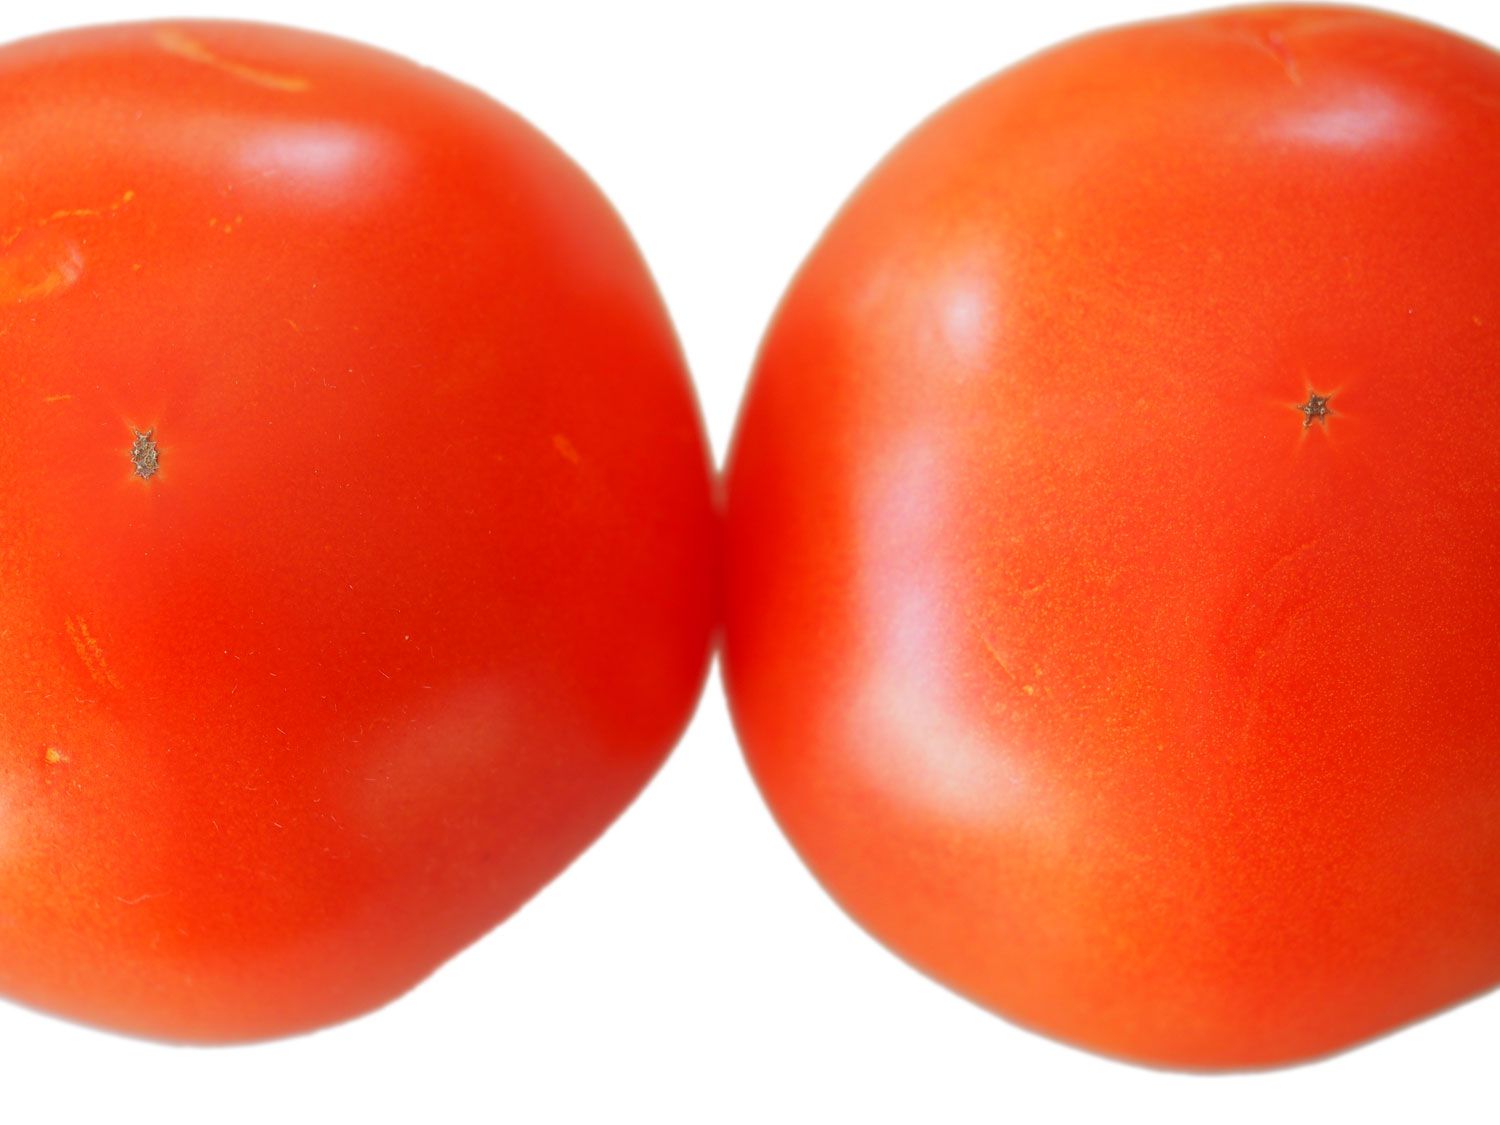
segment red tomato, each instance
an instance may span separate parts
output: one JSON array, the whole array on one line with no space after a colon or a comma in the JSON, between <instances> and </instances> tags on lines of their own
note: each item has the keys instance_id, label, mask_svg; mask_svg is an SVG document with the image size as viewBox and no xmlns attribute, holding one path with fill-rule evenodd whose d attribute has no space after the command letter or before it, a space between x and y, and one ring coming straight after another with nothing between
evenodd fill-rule
<instances>
[{"instance_id":1,"label":"red tomato","mask_svg":"<svg viewBox=\"0 0 1500 1125\"><path fill-rule=\"evenodd\" d=\"M0 990L26 1003L109 1027L180 1040L234 1040L283 1034L352 1016L392 998L517 907L580 852L641 789L685 724L704 675L714 608L714 523L706 445L677 343L639 254L599 191L537 131L475 91L382 52L311 34L235 23L162 23L67 32L0 50L0 848Z\"/></svg>"},{"instance_id":2,"label":"red tomato","mask_svg":"<svg viewBox=\"0 0 1500 1125\"><path fill-rule=\"evenodd\" d=\"M753 770L779 820L816 875L861 924L938 980L1022 1023L1099 1051L1179 1067L1283 1064L1339 1049L1491 987L1500 979L1500 366L1500 56L1430 27L1351 9L1267 8L1220 12L1109 31L1040 55L979 86L921 127L862 185L802 270L769 332L729 464L728 692Z\"/></svg>"}]
</instances>

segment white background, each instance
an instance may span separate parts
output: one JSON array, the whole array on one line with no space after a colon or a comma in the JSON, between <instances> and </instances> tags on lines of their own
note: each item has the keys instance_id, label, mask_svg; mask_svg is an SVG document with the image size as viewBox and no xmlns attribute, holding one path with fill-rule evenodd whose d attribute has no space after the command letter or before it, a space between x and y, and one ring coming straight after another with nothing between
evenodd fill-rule
<instances>
[{"instance_id":1,"label":"white background","mask_svg":"<svg viewBox=\"0 0 1500 1125\"><path fill-rule=\"evenodd\" d=\"M1154 1072L1105 1060L1021 1031L942 990L883 951L824 896L781 838L745 774L715 680L687 737L651 788L587 855L519 914L407 996L370 1017L305 1038L248 1048L201 1050L163 1047L90 1031L0 1002L0 1121L634 1122L1335 1121L1500 1122L1500 992L1331 1060L1285 1071L1217 1077ZM323 0L3 3L0 40L85 22L186 14L265 19L326 30L402 52L488 91L547 131L604 186L643 246L682 335L720 457L758 338L785 283L843 197L891 143L950 96L1022 55L1091 27L1185 9L1144 0L1052 0L1010 8L999 1L911 0L901 3L767 0L731 5L653 0L499 3L483 12L435 0L380 7ZM1500 45L1500 4L1431 0L1392 5Z\"/></svg>"}]
</instances>

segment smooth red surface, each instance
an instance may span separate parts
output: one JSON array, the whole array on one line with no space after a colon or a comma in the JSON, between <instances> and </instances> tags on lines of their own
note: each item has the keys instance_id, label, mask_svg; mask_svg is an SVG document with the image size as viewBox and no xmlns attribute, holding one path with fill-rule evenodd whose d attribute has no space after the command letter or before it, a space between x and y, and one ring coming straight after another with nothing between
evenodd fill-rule
<instances>
[{"instance_id":1,"label":"smooth red surface","mask_svg":"<svg viewBox=\"0 0 1500 1125\"><path fill-rule=\"evenodd\" d=\"M677 343L636 248L598 190L539 133L477 92L393 56L321 36L255 25L172 23L74 31L0 50L0 991L29 1004L114 1028L191 1041L277 1036L351 1016L391 998L509 913L578 854L642 787L687 721L705 671L714 607L714 530L707 449ZM158 443L160 473L143 480L130 461L137 430Z\"/></svg>"},{"instance_id":2,"label":"smooth red surface","mask_svg":"<svg viewBox=\"0 0 1500 1125\"><path fill-rule=\"evenodd\" d=\"M941 981L1014 1020L1092 1049L1175 1067L1286 1064L1347 1046L1491 987L1500 979L1500 263L1500 56L1435 29L1354 9L1244 9L1111 30L1038 55L978 87L923 125L859 188L786 296L757 367L729 463L728 693L756 778L791 839L825 886L872 933ZM1310 392L1331 395L1331 417L1303 426Z\"/></svg>"}]
</instances>

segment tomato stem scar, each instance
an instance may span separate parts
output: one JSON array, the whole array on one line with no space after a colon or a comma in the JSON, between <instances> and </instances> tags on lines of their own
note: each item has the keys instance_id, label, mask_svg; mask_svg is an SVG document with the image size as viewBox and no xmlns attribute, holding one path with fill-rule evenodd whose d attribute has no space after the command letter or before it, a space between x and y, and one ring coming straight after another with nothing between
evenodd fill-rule
<instances>
[{"instance_id":1,"label":"tomato stem scar","mask_svg":"<svg viewBox=\"0 0 1500 1125\"><path fill-rule=\"evenodd\" d=\"M1310 427L1315 420L1326 427L1327 423L1326 419L1332 413L1328 405L1333 395L1321 395L1309 390L1309 400L1305 403L1299 405L1295 408L1304 414L1304 429Z\"/></svg>"},{"instance_id":2,"label":"tomato stem scar","mask_svg":"<svg viewBox=\"0 0 1500 1125\"><path fill-rule=\"evenodd\" d=\"M143 479L150 479L159 469L159 455L157 445L153 439L154 429L144 431L134 430L135 437L130 454L135 473Z\"/></svg>"}]
</instances>

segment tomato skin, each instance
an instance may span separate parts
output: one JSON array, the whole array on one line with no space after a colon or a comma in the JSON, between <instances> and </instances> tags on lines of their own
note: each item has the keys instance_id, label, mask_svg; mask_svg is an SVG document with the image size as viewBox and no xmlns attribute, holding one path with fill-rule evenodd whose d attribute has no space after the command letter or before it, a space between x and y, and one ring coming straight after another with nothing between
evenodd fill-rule
<instances>
[{"instance_id":1,"label":"tomato skin","mask_svg":"<svg viewBox=\"0 0 1500 1125\"><path fill-rule=\"evenodd\" d=\"M623 225L588 179L536 130L477 92L391 55L320 35L248 24L179 22L82 29L0 49L0 427L0 991L27 1004L110 1028L176 1040L231 1041L281 1035L345 1019L389 1000L506 916L576 856L643 787L687 722L704 677L716 608L716 524L707 446L679 349L657 292ZM158 471L137 472L149 441Z\"/></svg>"},{"instance_id":2,"label":"tomato skin","mask_svg":"<svg viewBox=\"0 0 1500 1125\"><path fill-rule=\"evenodd\" d=\"M1011 1019L1092 1050L1173 1067L1224 1068L1291 1063L1339 1050L1500 982L1500 619L1493 590L1500 573L1500 209L1500 57L1436 29L1356 9L1266 8L1226 11L1108 30L1031 58L972 90L917 129L859 188L801 270L769 331L741 415L728 469L726 688L752 770L784 830L817 877L860 924L936 979ZM1327 395L1328 417L1297 409Z\"/></svg>"}]
</instances>

